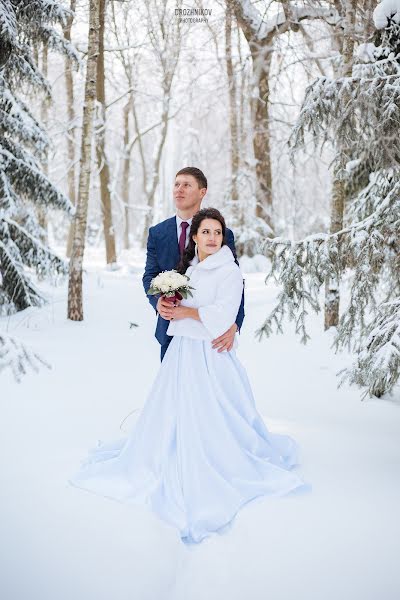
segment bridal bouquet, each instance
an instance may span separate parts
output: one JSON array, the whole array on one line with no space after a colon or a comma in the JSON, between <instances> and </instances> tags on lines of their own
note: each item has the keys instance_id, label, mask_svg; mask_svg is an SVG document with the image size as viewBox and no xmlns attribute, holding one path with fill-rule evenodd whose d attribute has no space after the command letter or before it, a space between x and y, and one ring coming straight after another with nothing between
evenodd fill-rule
<instances>
[{"instance_id":1,"label":"bridal bouquet","mask_svg":"<svg viewBox=\"0 0 400 600\"><path fill-rule=\"evenodd\" d=\"M178 299L186 298L193 295L190 290L195 289L188 284L189 278L185 275L180 274L175 270L168 271L164 271L151 280L150 288L147 293L149 295L154 295L161 294L169 301L173 302Z\"/></svg>"}]
</instances>

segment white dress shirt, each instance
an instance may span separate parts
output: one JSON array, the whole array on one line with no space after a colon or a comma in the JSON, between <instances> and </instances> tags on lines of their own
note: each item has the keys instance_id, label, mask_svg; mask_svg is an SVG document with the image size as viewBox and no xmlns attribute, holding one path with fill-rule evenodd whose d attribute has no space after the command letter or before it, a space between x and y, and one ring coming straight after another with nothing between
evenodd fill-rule
<instances>
[{"instance_id":1,"label":"white dress shirt","mask_svg":"<svg viewBox=\"0 0 400 600\"><path fill-rule=\"evenodd\" d=\"M189 219L182 219L177 215L176 214L177 234L178 242L179 244L179 241L182 229L181 228L181 223L184 221L188 223L189 225L186 230L186 238L185 247L188 245L190 228L193 217Z\"/></svg>"}]
</instances>

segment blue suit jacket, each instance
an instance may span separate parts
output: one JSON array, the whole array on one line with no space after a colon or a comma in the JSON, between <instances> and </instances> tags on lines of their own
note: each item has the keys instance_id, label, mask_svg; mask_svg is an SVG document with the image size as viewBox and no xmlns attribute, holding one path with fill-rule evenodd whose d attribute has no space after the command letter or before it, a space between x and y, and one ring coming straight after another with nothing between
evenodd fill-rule
<instances>
[{"instance_id":1,"label":"blue suit jacket","mask_svg":"<svg viewBox=\"0 0 400 600\"><path fill-rule=\"evenodd\" d=\"M177 232L176 217L174 216L150 228L147 245L147 253L145 271L142 279L144 289L146 294L150 287L151 280L161 272L167 270L171 270L176 268L180 259ZM171 338L166 332L170 321L168 321L159 316L158 317L155 336L161 345L166 344ZM226 229L226 237L225 241L232 251L234 255L236 263L238 264L235 248L233 231ZM244 290L241 303L236 320L239 330L242 325L244 317ZM148 295L149 302L155 310L158 300L158 296Z\"/></svg>"}]
</instances>

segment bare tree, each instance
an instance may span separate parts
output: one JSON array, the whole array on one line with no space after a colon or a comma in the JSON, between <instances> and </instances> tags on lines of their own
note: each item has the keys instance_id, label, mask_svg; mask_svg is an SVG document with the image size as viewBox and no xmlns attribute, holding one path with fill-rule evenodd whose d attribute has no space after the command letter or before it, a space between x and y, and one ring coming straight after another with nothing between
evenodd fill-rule
<instances>
[{"instance_id":1,"label":"bare tree","mask_svg":"<svg viewBox=\"0 0 400 600\"><path fill-rule=\"evenodd\" d=\"M96 92L97 62L99 51L99 17L100 5L99 0L89 0L89 24L88 47L82 129L79 185L75 219L74 235L70 263L68 300L68 318L77 321L83 321L82 280L83 258L84 254L91 172L92 141L94 126L94 119L96 104Z\"/></svg>"},{"instance_id":2,"label":"bare tree","mask_svg":"<svg viewBox=\"0 0 400 600\"><path fill-rule=\"evenodd\" d=\"M225 33L226 63L226 68L228 80L229 102L229 111L230 133L231 147L230 151L231 161L231 175L232 225L235 227L238 223L239 218L238 203L239 198L238 187L239 155L238 122L237 90L235 69L234 68L232 48L232 21L233 17L230 5L226 6Z\"/></svg>"},{"instance_id":3,"label":"bare tree","mask_svg":"<svg viewBox=\"0 0 400 600\"><path fill-rule=\"evenodd\" d=\"M67 175L68 181L68 195L73 205L76 204L75 164L75 126L74 89L73 72L71 62L66 56L64 67L66 97L68 121L67 134L67 145L68 167ZM70 5L71 13L65 21L63 28L63 34L67 42L71 43L71 31L74 18L74 14L76 7L76 0L71 0ZM69 229L66 253L67 257L71 256L73 238L74 236L74 221L72 221Z\"/></svg>"},{"instance_id":4,"label":"bare tree","mask_svg":"<svg viewBox=\"0 0 400 600\"><path fill-rule=\"evenodd\" d=\"M126 250L130 247L130 230L133 222L132 217L132 211L138 207L139 203L130 202L132 156L135 149L143 143L143 139L147 134L160 125L160 122L143 130L136 129L136 133L132 131L132 121L136 108L135 104L137 95L140 95L139 84L138 66L143 61L148 43L142 29L137 24L137 17L136 6L131 2L120 4L113 2L111 6L111 25L110 29L111 37L117 43L111 54L116 57L125 78L125 91L120 95L119 100L126 100L123 106L123 113L122 117L123 129L122 162L120 188L120 203L122 207L123 219L123 245Z\"/></svg>"},{"instance_id":5,"label":"bare tree","mask_svg":"<svg viewBox=\"0 0 400 600\"><path fill-rule=\"evenodd\" d=\"M273 232L274 227L272 211L273 207L269 104L270 98L270 76L275 37L292 30L297 31L302 20L321 19L333 25L339 20L335 10L314 3L300 7L293 5L290 0L279 1L280 9L270 19L264 20L265 15L258 11L255 4L251 4L248 0L226 0L227 4L235 15L239 25L249 45L253 66L253 84L259 93L253 97L252 104L253 136L253 146L256 165L257 186L256 191L257 204L256 215L266 221ZM265 6L265 13L267 13L269 6Z\"/></svg>"},{"instance_id":6,"label":"bare tree","mask_svg":"<svg viewBox=\"0 0 400 600\"><path fill-rule=\"evenodd\" d=\"M44 244L48 245L48 224L46 212L44 208L41 205L38 209L38 221L41 231L40 239ZM44 126L48 128L48 117L49 97L46 96L41 99L41 120ZM43 75L47 80L48 76L48 46L45 42L42 47L42 71ZM47 148L43 155L42 164L43 172L48 176L48 150ZM64 57L67 62L69 57Z\"/></svg>"},{"instance_id":7,"label":"bare tree","mask_svg":"<svg viewBox=\"0 0 400 600\"><path fill-rule=\"evenodd\" d=\"M171 91L181 49L181 26L167 3L160 3L155 0L146 3L148 32L153 54L161 79L161 96L160 100L161 108L160 120L161 124L159 129L157 138L153 147L153 158L149 164L140 139L139 141L139 149L143 175L143 191L147 201L147 210L143 229L142 246L146 246L148 231L154 217L155 195L160 179L160 173L161 159L166 139L171 112ZM138 135L140 130L137 110L133 107L133 111L136 130Z\"/></svg>"},{"instance_id":8,"label":"bare tree","mask_svg":"<svg viewBox=\"0 0 400 600\"><path fill-rule=\"evenodd\" d=\"M97 62L97 89L98 111L96 127L96 149L100 183L101 208L106 252L106 264L111 266L116 264L116 257L115 236L113 224L110 188L110 171L105 149L106 117L105 76L104 51L105 18L106 8L106 0L99 0L99 13L100 17L99 30L99 54Z\"/></svg>"},{"instance_id":9,"label":"bare tree","mask_svg":"<svg viewBox=\"0 0 400 600\"><path fill-rule=\"evenodd\" d=\"M174 80L181 52L182 38L182 25L176 17L173 3L152 1L140 2L111 3L111 32L114 43L109 51L118 61L115 72L107 74L108 79L115 81L115 88L121 90L121 69L126 81L125 91L119 92L119 99L124 101L122 112L122 128L123 132L121 158L120 204L123 212L123 231L124 247L128 248L130 228L135 224L142 243L146 243L149 228L154 218L157 192L160 188L161 173L164 165L163 158L170 123L185 106L190 106L189 91L179 82L180 90L173 90ZM183 92L185 98L177 105L176 100ZM135 191L135 201L129 198L133 187ZM141 215L136 224L133 217L135 213ZM133 173L133 163L137 169Z\"/></svg>"},{"instance_id":10,"label":"bare tree","mask_svg":"<svg viewBox=\"0 0 400 600\"><path fill-rule=\"evenodd\" d=\"M121 192L124 209L124 220L123 241L124 249L130 249L130 237L129 239L130 225L129 186L130 176L130 159L132 146L129 145L130 137L130 126L129 117L132 110L132 104L133 98L131 93L125 105L123 111L124 137L124 149L122 173L122 188Z\"/></svg>"}]
</instances>

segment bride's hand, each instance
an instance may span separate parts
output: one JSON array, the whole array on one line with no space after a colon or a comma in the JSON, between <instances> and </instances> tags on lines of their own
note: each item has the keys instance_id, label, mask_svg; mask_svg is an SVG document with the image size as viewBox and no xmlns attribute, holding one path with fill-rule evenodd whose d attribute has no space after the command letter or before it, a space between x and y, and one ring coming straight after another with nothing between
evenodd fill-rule
<instances>
[{"instance_id":1,"label":"bride's hand","mask_svg":"<svg viewBox=\"0 0 400 600\"><path fill-rule=\"evenodd\" d=\"M162 318L166 320L170 320L173 316L173 310L174 306L173 303L165 299L165 297L161 296L158 301L157 304L157 311ZM180 302L178 299L176 302Z\"/></svg>"},{"instance_id":2,"label":"bride's hand","mask_svg":"<svg viewBox=\"0 0 400 600\"><path fill-rule=\"evenodd\" d=\"M177 305L172 307L172 319L176 320L188 317L187 311L188 307L183 306L179 305Z\"/></svg>"}]
</instances>

